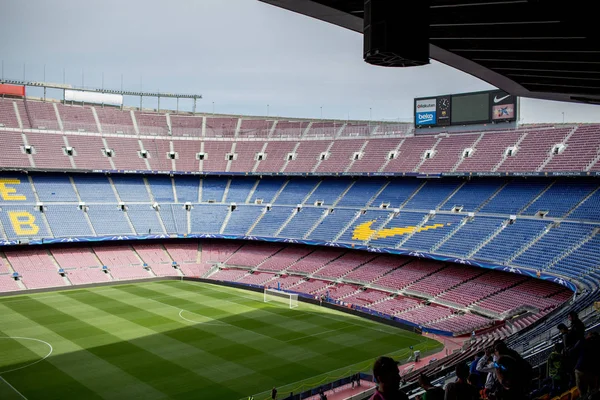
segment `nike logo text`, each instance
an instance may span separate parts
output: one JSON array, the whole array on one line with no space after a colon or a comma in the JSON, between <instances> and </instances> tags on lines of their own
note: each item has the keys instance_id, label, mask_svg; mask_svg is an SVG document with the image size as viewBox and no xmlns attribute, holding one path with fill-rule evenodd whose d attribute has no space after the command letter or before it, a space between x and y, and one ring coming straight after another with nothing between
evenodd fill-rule
<instances>
[{"instance_id":1,"label":"nike logo text","mask_svg":"<svg viewBox=\"0 0 600 400\"><path fill-rule=\"evenodd\" d=\"M509 97L511 95L507 95L505 96L500 98L494 97L494 103L496 103L500 102L505 99Z\"/></svg>"}]
</instances>

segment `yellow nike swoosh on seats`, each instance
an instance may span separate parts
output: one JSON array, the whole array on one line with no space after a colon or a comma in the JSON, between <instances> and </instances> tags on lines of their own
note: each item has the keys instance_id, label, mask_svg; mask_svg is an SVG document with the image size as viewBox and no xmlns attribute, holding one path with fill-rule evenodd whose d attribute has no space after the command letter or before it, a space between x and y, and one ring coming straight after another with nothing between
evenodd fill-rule
<instances>
[{"instance_id":1,"label":"yellow nike swoosh on seats","mask_svg":"<svg viewBox=\"0 0 600 400\"><path fill-rule=\"evenodd\" d=\"M364 241L364 240L390 237L395 236L401 236L407 234L441 228L448 225L444 224L438 224L426 225L421 227L413 226L400 227L377 230L372 229L371 227L377 220L372 220L360 224L354 229L352 239Z\"/></svg>"}]
</instances>

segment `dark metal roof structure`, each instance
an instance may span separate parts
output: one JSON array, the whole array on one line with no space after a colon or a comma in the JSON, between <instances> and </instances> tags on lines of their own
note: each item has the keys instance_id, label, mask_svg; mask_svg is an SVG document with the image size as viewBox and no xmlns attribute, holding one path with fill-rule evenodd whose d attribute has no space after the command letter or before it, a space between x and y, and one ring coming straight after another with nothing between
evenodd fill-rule
<instances>
[{"instance_id":1,"label":"dark metal roof structure","mask_svg":"<svg viewBox=\"0 0 600 400\"><path fill-rule=\"evenodd\" d=\"M430 57L436 60L477 77L514 95L554 100L593 103L600 103L600 19L595 14L595 2L591 0L431 0L429 9L430 39ZM361 33L363 29L364 0L259 0L266 3L318 19ZM399 19L409 19L412 15L406 15Z\"/></svg>"}]
</instances>

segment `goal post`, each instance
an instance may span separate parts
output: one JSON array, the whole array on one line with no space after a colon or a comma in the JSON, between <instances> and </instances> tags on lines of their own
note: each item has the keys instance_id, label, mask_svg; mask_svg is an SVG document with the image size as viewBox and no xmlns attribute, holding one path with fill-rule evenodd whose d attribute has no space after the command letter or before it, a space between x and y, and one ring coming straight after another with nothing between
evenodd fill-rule
<instances>
[{"instance_id":1,"label":"goal post","mask_svg":"<svg viewBox=\"0 0 600 400\"><path fill-rule=\"evenodd\" d=\"M264 291L264 302L267 303L272 301L276 301L281 302L288 304L290 309L298 307L298 295L293 293L288 293L280 290L265 288Z\"/></svg>"}]
</instances>

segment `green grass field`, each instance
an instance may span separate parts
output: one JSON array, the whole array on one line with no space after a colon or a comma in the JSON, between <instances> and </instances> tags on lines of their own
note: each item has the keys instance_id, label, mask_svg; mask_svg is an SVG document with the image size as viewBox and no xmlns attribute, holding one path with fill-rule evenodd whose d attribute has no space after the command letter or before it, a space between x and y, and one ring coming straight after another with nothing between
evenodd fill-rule
<instances>
[{"instance_id":1,"label":"green grass field","mask_svg":"<svg viewBox=\"0 0 600 400\"><path fill-rule=\"evenodd\" d=\"M257 400L267 398L270 387L277 386L283 396L359 371L368 371L375 357L386 353L404 361L408 357L411 345L425 353L441 349L439 343L418 335L325 308L304 303L294 310L281 303L264 303L260 293L186 281L163 281L149 283L109 286L0 298L0 399L166 399L245 399L252 393Z\"/></svg>"}]
</instances>

